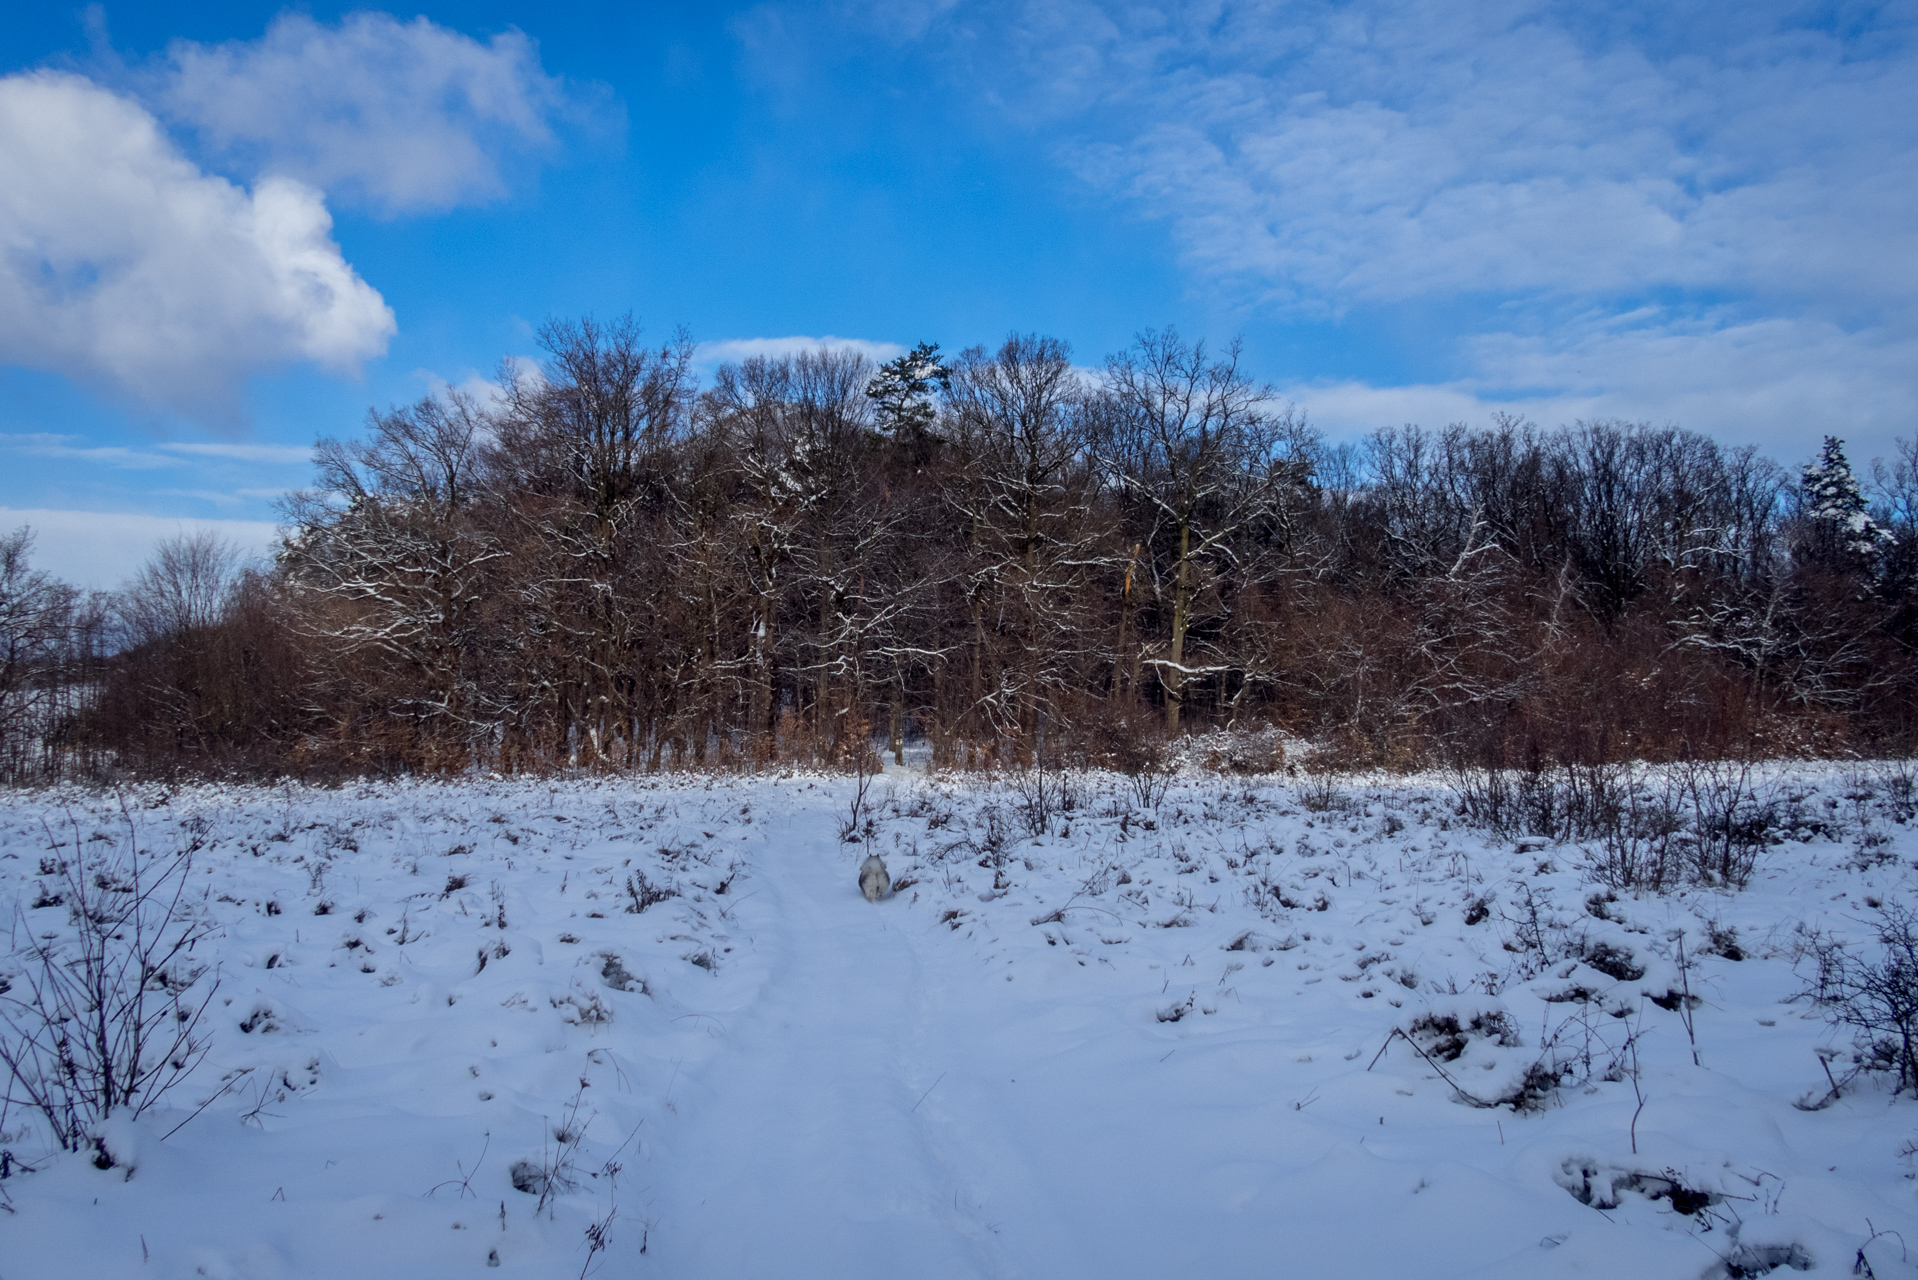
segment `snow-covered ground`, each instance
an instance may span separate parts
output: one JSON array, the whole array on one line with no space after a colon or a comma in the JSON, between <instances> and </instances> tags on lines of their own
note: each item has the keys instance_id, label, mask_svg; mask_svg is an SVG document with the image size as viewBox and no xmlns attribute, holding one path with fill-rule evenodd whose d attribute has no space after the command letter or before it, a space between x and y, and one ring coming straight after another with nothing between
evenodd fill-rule
<instances>
[{"instance_id":1,"label":"snow-covered ground","mask_svg":"<svg viewBox=\"0 0 1918 1280\"><path fill-rule=\"evenodd\" d=\"M1149 806L1121 778L1068 779L1071 806L1035 820L1015 787L893 774L873 786L871 822L842 839L855 787L848 779L596 779L14 793L0 806L0 879L15 941L73 928L42 862L194 842L193 902L214 934L194 950L210 1039L207 1060L158 1107L103 1128L113 1167L51 1149L32 1115L15 1106L1 1123L0 1277L425 1277L462 1275L727 1277L1620 1276L1854 1275L1918 1275L1917 1103L1865 1074L1833 1101L1818 1050L1852 1045L1806 1000L1801 925L1869 945L1878 903L1911 902L1918 829L1856 769L1804 766L1767 776L1786 839L1764 851L1749 887L1606 897L1575 846L1496 840L1463 824L1442 779L1182 779ZM858 894L856 868L869 851L883 854L901 890L875 905ZM18 998L26 960L0 960Z\"/></svg>"}]
</instances>

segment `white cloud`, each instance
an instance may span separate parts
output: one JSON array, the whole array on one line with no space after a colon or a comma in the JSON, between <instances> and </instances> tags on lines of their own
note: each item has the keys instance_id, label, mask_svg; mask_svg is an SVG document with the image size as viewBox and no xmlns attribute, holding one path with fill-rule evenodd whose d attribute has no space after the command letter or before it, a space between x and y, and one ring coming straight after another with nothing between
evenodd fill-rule
<instances>
[{"instance_id":1,"label":"white cloud","mask_svg":"<svg viewBox=\"0 0 1918 1280\"><path fill-rule=\"evenodd\" d=\"M716 340L699 344L696 357L699 364L708 367L728 362L738 362L756 356L777 359L820 349L852 350L879 364L906 354L908 349L896 343L825 335L820 337L797 336Z\"/></svg>"},{"instance_id":2,"label":"white cloud","mask_svg":"<svg viewBox=\"0 0 1918 1280\"><path fill-rule=\"evenodd\" d=\"M1514 406L1547 422L1600 414L1673 421L1799 451L1826 430L1884 441L1918 417L1918 47L1904 9L1825 10L1765 0L1721 11L1633 3L1578 7L1528 0L1456 5L1430 0L1204 0L1153 6L1082 0L973 0L954 9L917 4L910 23L875 13L869 26L890 39L924 39L982 100L1049 137L1060 161L1112 196L1165 223L1192 275L1231 304L1274 317L1344 323L1356 343L1372 325L1396 343L1423 332L1422 358L1452 364L1441 380L1411 388L1311 382L1294 389L1326 414L1357 422L1482 419L1492 406Z\"/></svg>"},{"instance_id":3,"label":"white cloud","mask_svg":"<svg viewBox=\"0 0 1918 1280\"><path fill-rule=\"evenodd\" d=\"M32 456L66 459L126 470L154 470L178 465L178 460L148 451L115 446L87 446L79 437L55 433L0 433L0 447Z\"/></svg>"},{"instance_id":4,"label":"white cloud","mask_svg":"<svg viewBox=\"0 0 1918 1280\"><path fill-rule=\"evenodd\" d=\"M262 463L285 464L304 464L312 461L312 446L304 446L217 442L177 442L158 445L160 449L186 455Z\"/></svg>"},{"instance_id":5,"label":"white cloud","mask_svg":"<svg viewBox=\"0 0 1918 1280\"><path fill-rule=\"evenodd\" d=\"M1660 43L1659 24L1612 21L1530 0L1462 6L1419 0L1365 0L1353 5L1278 0L1143 7L1031 0L946 25L954 50L1023 116L1067 125L1063 156L1082 173L1170 222L1191 264L1262 299L1336 310L1358 302L1511 291L1610 295L1658 288L1749 289L1805 300L1839 289L1852 301L1907 305L1918 283L1918 131L1910 86L1918 75L1918 55L1866 24L1849 38L1760 3Z\"/></svg>"},{"instance_id":6,"label":"white cloud","mask_svg":"<svg viewBox=\"0 0 1918 1280\"><path fill-rule=\"evenodd\" d=\"M432 397L442 398L454 392L467 396L483 407L495 410L505 404L504 379L517 377L534 385L541 385L544 379L537 360L524 356L508 356L503 358L498 370L498 378L490 378L469 369L457 384L429 369L415 369L414 376L424 384Z\"/></svg>"},{"instance_id":7,"label":"white cloud","mask_svg":"<svg viewBox=\"0 0 1918 1280\"><path fill-rule=\"evenodd\" d=\"M1633 325L1598 317L1565 326L1553 337L1483 334L1467 343L1467 375L1441 383L1383 386L1350 380L1294 383L1280 388L1281 395L1298 403L1321 428L1340 435L1410 422L1432 427L1458 421L1482 425L1496 409L1514 412L1547 426L1606 417L1676 424L1731 440L1758 444L1787 462L1810 456L1826 433L1846 438L1858 458L1891 454L1894 437L1910 436L1918 419L1918 394L1909 372L1918 366L1918 339L1886 330L1850 332L1823 321L1771 319L1734 323L1639 317Z\"/></svg>"},{"instance_id":8,"label":"white cloud","mask_svg":"<svg viewBox=\"0 0 1918 1280\"><path fill-rule=\"evenodd\" d=\"M229 442L170 442L158 444L153 450L87 445L81 437L58 433L34 432L30 433L0 433L0 448L40 457L67 459L125 470L154 470L185 465L191 460L200 459L286 465L311 463L312 447Z\"/></svg>"},{"instance_id":9,"label":"white cloud","mask_svg":"<svg viewBox=\"0 0 1918 1280\"><path fill-rule=\"evenodd\" d=\"M386 14L360 12L329 28L298 12L281 14L258 41L205 45L180 40L171 46L158 99L169 117L195 128L216 152L386 211L433 210L500 196L507 189L499 164L506 157L547 151L555 144L551 120L569 105L561 84L542 70L535 43L517 30L504 32L484 43L420 17L404 23Z\"/></svg>"},{"instance_id":10,"label":"white cloud","mask_svg":"<svg viewBox=\"0 0 1918 1280\"><path fill-rule=\"evenodd\" d=\"M553 149L556 119L586 120L579 93L543 72L534 42L515 30L481 41L430 22L357 12L330 26L291 12L276 19L259 40L208 45L176 40L157 65L122 77L152 108L76 75L42 72L0 77L0 361L57 371L138 407L232 422L246 376L277 364L306 361L347 374L385 350L396 321L382 298L345 263L322 192L392 212L439 209L503 194L510 162ZM250 189L198 167L163 130L153 111L196 135L202 150L253 180Z\"/></svg>"},{"instance_id":11,"label":"white cloud","mask_svg":"<svg viewBox=\"0 0 1918 1280\"><path fill-rule=\"evenodd\" d=\"M1492 333L1472 339L1467 353L1492 395L1524 394L1547 388L1568 408L1560 417L1621 417L1677 423L1729 439L1761 444L1783 458L1810 454L1828 432L1851 440L1859 457L1888 452L1894 435L1911 433L1918 420L1918 388L1911 375L1918 366L1918 336L1892 327L1848 330L1826 320L1778 317L1739 321L1708 317L1643 325L1601 321L1561 329L1552 339Z\"/></svg>"},{"instance_id":12,"label":"white cloud","mask_svg":"<svg viewBox=\"0 0 1918 1280\"><path fill-rule=\"evenodd\" d=\"M118 396L191 415L233 417L242 380L259 367L307 360L343 372L382 352L395 327L392 311L343 259L330 234L332 221L317 191L288 178L265 178L250 192L200 170L180 155L146 110L77 76L40 72L0 78L0 360L56 371Z\"/></svg>"},{"instance_id":13,"label":"white cloud","mask_svg":"<svg viewBox=\"0 0 1918 1280\"><path fill-rule=\"evenodd\" d=\"M33 565L83 587L106 589L117 586L143 566L159 542L186 533L209 531L232 542L247 557L267 557L277 537L277 526L267 522L212 519L169 518L130 513L0 507L0 529L9 531L27 524L35 534Z\"/></svg>"},{"instance_id":14,"label":"white cloud","mask_svg":"<svg viewBox=\"0 0 1918 1280\"><path fill-rule=\"evenodd\" d=\"M155 489L150 492L155 496L170 496L191 498L211 503L217 506L232 507L241 505L243 498L235 493L201 489Z\"/></svg>"}]
</instances>

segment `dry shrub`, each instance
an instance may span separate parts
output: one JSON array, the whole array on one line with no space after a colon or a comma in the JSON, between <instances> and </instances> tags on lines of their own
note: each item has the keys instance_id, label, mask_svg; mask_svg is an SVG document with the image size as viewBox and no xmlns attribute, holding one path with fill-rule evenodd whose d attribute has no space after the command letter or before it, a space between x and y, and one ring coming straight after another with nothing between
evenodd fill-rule
<instances>
[{"instance_id":1,"label":"dry shrub","mask_svg":"<svg viewBox=\"0 0 1918 1280\"><path fill-rule=\"evenodd\" d=\"M200 1025L219 981L192 958L194 948L213 933L190 893L190 873L201 836L161 852L142 845L130 814L125 839L87 840L75 826L69 843L50 838L49 877L59 885L57 894L41 894L66 908L67 930L51 930L16 902L18 987L0 989L0 1062L8 1071L5 1102L37 1111L60 1146L72 1152L93 1145L102 1168L113 1163L96 1127L117 1110L139 1117L190 1076L209 1050Z\"/></svg>"},{"instance_id":2,"label":"dry shrub","mask_svg":"<svg viewBox=\"0 0 1918 1280\"><path fill-rule=\"evenodd\" d=\"M1909 1089L1918 1095L1918 913L1903 905L1887 903L1872 928L1881 952L1875 957L1861 957L1843 943L1828 936L1814 935L1803 945L1802 955L1814 964L1813 979L1806 993L1823 1007L1833 1024L1850 1028L1858 1037L1864 1061L1894 1075L1897 1093Z\"/></svg>"}]
</instances>

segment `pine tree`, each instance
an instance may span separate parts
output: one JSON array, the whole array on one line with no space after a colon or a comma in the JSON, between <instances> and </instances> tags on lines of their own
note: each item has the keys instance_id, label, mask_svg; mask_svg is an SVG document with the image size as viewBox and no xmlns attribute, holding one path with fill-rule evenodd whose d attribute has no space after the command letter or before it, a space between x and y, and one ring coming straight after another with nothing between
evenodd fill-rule
<instances>
[{"instance_id":1,"label":"pine tree","mask_svg":"<svg viewBox=\"0 0 1918 1280\"><path fill-rule=\"evenodd\" d=\"M882 430L899 437L928 431L937 414L929 400L936 389L942 391L950 385L951 372L940 357L938 344L921 342L909 353L883 365L868 385L866 394L876 402Z\"/></svg>"},{"instance_id":2,"label":"pine tree","mask_svg":"<svg viewBox=\"0 0 1918 1280\"><path fill-rule=\"evenodd\" d=\"M1821 556L1854 563L1876 557L1888 539L1888 533L1872 519L1861 488L1844 453L1842 439L1826 435L1818 460L1803 468L1801 486L1804 514L1810 525L1812 548Z\"/></svg>"}]
</instances>

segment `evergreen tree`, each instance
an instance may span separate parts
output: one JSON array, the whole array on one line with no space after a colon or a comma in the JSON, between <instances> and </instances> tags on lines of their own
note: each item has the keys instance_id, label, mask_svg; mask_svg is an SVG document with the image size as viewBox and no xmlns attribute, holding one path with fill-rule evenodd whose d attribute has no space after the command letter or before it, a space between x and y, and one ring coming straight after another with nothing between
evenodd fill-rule
<instances>
[{"instance_id":1,"label":"evergreen tree","mask_svg":"<svg viewBox=\"0 0 1918 1280\"><path fill-rule=\"evenodd\" d=\"M1801 483L1802 508L1809 524L1811 549L1819 558L1852 564L1873 558L1881 551L1889 535L1871 518L1862 489L1843 451L1843 441L1827 435L1817 460L1803 468Z\"/></svg>"},{"instance_id":2,"label":"evergreen tree","mask_svg":"<svg viewBox=\"0 0 1918 1280\"><path fill-rule=\"evenodd\" d=\"M866 394L876 403L882 430L901 438L928 431L937 414L930 401L935 390L944 391L950 385L951 372L940 357L938 344L921 342L909 353L883 365L867 386Z\"/></svg>"}]
</instances>

